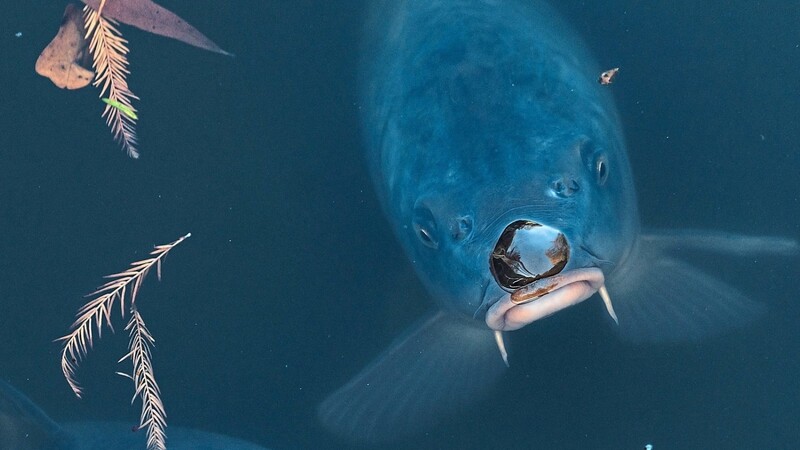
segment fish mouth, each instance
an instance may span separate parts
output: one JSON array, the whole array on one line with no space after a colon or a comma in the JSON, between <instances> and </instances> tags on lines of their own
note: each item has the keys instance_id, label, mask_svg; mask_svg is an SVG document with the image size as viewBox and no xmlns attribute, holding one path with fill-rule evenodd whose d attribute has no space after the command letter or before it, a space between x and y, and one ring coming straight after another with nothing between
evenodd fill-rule
<instances>
[{"instance_id":1,"label":"fish mouth","mask_svg":"<svg viewBox=\"0 0 800 450\"><path fill-rule=\"evenodd\" d=\"M529 220L518 220L507 226L501 235L490 257L490 268L496 282L506 291L513 292L540 279L549 277L562 271L569 260L570 252L570 247L564 234L553 228Z\"/></svg>"},{"instance_id":2,"label":"fish mouth","mask_svg":"<svg viewBox=\"0 0 800 450\"><path fill-rule=\"evenodd\" d=\"M490 268L496 282L506 293L487 310L485 321L490 328L497 331L515 330L587 299L604 286L604 273L597 267L564 270L570 259L570 245L565 235L557 229L528 220L518 220L507 226L501 235L490 257Z\"/></svg>"}]
</instances>

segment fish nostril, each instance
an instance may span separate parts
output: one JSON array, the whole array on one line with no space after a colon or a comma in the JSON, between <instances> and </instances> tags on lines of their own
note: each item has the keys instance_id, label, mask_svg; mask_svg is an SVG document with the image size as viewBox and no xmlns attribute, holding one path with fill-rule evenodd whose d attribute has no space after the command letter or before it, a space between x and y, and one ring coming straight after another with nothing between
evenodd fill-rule
<instances>
[{"instance_id":1,"label":"fish nostril","mask_svg":"<svg viewBox=\"0 0 800 450\"><path fill-rule=\"evenodd\" d=\"M463 240L467 238L471 235L473 228L473 221L471 217L467 216L463 216L457 218L452 221L450 228L451 234L454 241L459 241Z\"/></svg>"},{"instance_id":2,"label":"fish nostril","mask_svg":"<svg viewBox=\"0 0 800 450\"><path fill-rule=\"evenodd\" d=\"M566 177L562 177L552 183L551 187L553 194L559 197L563 198L567 198L572 196L576 194L580 189L578 184L576 180Z\"/></svg>"}]
</instances>

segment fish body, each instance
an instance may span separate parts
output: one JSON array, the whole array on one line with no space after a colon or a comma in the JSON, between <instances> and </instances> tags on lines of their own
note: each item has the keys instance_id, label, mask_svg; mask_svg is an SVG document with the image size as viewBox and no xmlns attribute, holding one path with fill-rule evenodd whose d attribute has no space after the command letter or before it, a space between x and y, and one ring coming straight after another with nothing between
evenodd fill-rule
<instances>
[{"instance_id":1,"label":"fish body","mask_svg":"<svg viewBox=\"0 0 800 450\"><path fill-rule=\"evenodd\" d=\"M600 71L575 32L543 1L485 0L396 0L374 3L362 52L360 112L368 164L381 203L405 252L439 309L413 326L372 363L320 405L321 422L336 434L360 441L389 440L419 432L486 393L505 368L495 345L504 353L503 335L600 294L621 338L634 342L680 342L730 330L757 316L763 307L688 261L693 250L742 257L758 253L791 256L799 251L793 239L736 235L713 231L685 230L650 231L640 228L634 184L620 122L608 87L596 82Z\"/></svg>"},{"instance_id":2,"label":"fish body","mask_svg":"<svg viewBox=\"0 0 800 450\"><path fill-rule=\"evenodd\" d=\"M377 27L391 30L376 42L364 69L362 116L370 171L395 232L428 289L442 307L479 318L506 293L492 276L489 263L491 252L508 226L518 221L531 221L564 234L571 250L566 269L620 264L631 251L638 236L638 216L633 181L618 117L608 90L599 88L595 80L597 67L566 24L546 5L524 6L511 2L465 1L399 2L384 16L392 19Z\"/></svg>"},{"instance_id":3,"label":"fish body","mask_svg":"<svg viewBox=\"0 0 800 450\"><path fill-rule=\"evenodd\" d=\"M147 438L144 429L134 432L130 423L118 422L77 422L57 424L20 392L0 380L0 450L142 450L147 448L146 442ZM169 426L168 431L167 448L174 450L266 450L265 448L242 440L214 433L174 426Z\"/></svg>"}]
</instances>

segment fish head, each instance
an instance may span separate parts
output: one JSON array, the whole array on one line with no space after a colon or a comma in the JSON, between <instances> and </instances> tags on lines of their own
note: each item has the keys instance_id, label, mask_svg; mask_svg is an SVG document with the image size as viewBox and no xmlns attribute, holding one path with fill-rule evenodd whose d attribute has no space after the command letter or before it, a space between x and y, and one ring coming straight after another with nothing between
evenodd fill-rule
<instances>
[{"instance_id":1,"label":"fish head","mask_svg":"<svg viewBox=\"0 0 800 450\"><path fill-rule=\"evenodd\" d=\"M440 176L421 177L417 195L407 215L409 222L403 230L414 265L430 291L442 305L486 322L490 328L501 330L516 329L588 298L604 285L604 277L621 262L633 246L638 230L638 222L633 185L622 139L610 127L604 128L604 120L591 121L582 131L575 123L553 127L567 132L546 136L533 131L526 138L512 132L508 141L481 142L480 138L463 142L465 153L476 155L495 155L497 159L468 157L450 163ZM498 146L496 153L485 146Z\"/></svg>"}]
</instances>

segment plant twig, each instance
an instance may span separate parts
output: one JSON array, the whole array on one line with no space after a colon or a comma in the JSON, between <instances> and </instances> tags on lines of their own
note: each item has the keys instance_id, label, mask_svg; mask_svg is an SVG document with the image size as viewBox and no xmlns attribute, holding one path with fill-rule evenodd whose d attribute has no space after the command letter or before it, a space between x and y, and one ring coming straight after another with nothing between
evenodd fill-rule
<instances>
[{"instance_id":1,"label":"plant twig","mask_svg":"<svg viewBox=\"0 0 800 450\"><path fill-rule=\"evenodd\" d=\"M155 341L145 324L136 306L131 306L131 318L125 329L129 331L130 338L129 345L129 353L122 357L118 362L130 359L133 366L132 373L128 374L120 372L116 372L134 381L135 393L131 401L132 405L138 396L142 402L142 408L138 429L147 428L147 450L166 450L166 414L160 395L160 389L155 379L151 360L152 358L151 350L154 345Z\"/></svg>"},{"instance_id":2,"label":"plant twig","mask_svg":"<svg viewBox=\"0 0 800 450\"><path fill-rule=\"evenodd\" d=\"M101 99L108 92L108 98L135 113L136 109L132 106L132 100L139 98L129 89L126 78L129 73L127 57L128 49L127 42L116 27L117 22L111 19L107 19L98 12L87 5L84 8L85 27L87 31L86 38L91 38L89 42L89 50L92 56L95 75L94 86L101 86L100 93ZM120 109L107 104L102 115L111 129L115 138L132 158L138 158L137 141L135 126L135 115L122 114ZM100 11L105 2L100 3Z\"/></svg>"},{"instance_id":3,"label":"plant twig","mask_svg":"<svg viewBox=\"0 0 800 450\"><path fill-rule=\"evenodd\" d=\"M157 246L150 254L151 258L132 263L126 271L106 276L110 281L102 285L86 297L98 296L91 300L78 310L75 322L71 325L69 334L55 340L64 342L61 358L61 368L67 382L77 397L81 398L83 391L76 378L76 371L79 364L86 356L92 347L95 329L99 339L101 335L104 322L113 332L113 327L111 323L111 313L116 301L119 300L121 315L125 317L125 309L126 293L131 308L135 307L136 296L144 279L151 268L155 265L159 281L161 277L161 262L169 251L191 235L190 233L169 244Z\"/></svg>"}]
</instances>

